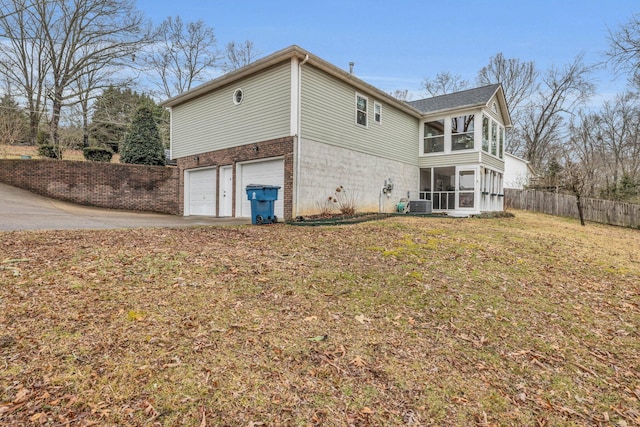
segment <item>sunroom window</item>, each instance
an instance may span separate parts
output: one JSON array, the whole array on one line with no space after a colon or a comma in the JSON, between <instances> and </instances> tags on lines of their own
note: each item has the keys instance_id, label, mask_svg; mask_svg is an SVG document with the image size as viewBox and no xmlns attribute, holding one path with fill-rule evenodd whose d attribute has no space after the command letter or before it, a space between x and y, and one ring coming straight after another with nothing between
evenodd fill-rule
<instances>
[{"instance_id":1,"label":"sunroom window","mask_svg":"<svg viewBox=\"0 0 640 427\"><path fill-rule=\"evenodd\" d=\"M444 120L437 120L435 121L426 122L424 126L424 152L429 153L444 152Z\"/></svg>"},{"instance_id":2,"label":"sunroom window","mask_svg":"<svg viewBox=\"0 0 640 427\"><path fill-rule=\"evenodd\" d=\"M500 127L499 130L499 146L498 144L499 150L499 158L501 159L503 158L504 142L504 128Z\"/></svg>"},{"instance_id":3,"label":"sunroom window","mask_svg":"<svg viewBox=\"0 0 640 427\"><path fill-rule=\"evenodd\" d=\"M464 115L466 116L453 117L451 123L452 141L452 150L474 149L474 115Z\"/></svg>"},{"instance_id":4,"label":"sunroom window","mask_svg":"<svg viewBox=\"0 0 640 427\"><path fill-rule=\"evenodd\" d=\"M497 155L497 137L498 139L497 130L497 124L493 121L491 124L491 154L495 156Z\"/></svg>"},{"instance_id":5,"label":"sunroom window","mask_svg":"<svg viewBox=\"0 0 640 427\"><path fill-rule=\"evenodd\" d=\"M483 115L482 130L482 150L488 153L489 151L489 119L488 117Z\"/></svg>"}]
</instances>

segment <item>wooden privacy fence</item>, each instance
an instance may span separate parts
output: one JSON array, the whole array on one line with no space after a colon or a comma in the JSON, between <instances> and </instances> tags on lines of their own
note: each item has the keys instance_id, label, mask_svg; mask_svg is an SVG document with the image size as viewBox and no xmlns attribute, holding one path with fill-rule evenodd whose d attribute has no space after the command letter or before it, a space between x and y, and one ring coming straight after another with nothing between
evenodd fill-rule
<instances>
[{"instance_id":1,"label":"wooden privacy fence","mask_svg":"<svg viewBox=\"0 0 640 427\"><path fill-rule=\"evenodd\" d=\"M579 218L575 196L558 193L533 190L505 189L505 208L509 208L534 211L552 215ZM595 222L633 228L640 228L640 204L636 204L589 198L581 198L585 220Z\"/></svg>"}]
</instances>

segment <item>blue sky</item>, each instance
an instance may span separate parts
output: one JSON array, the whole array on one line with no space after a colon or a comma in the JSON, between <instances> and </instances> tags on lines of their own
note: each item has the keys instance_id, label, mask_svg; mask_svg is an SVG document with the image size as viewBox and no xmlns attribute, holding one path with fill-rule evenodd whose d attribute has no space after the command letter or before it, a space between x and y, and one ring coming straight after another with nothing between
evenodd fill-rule
<instances>
[{"instance_id":1,"label":"blue sky","mask_svg":"<svg viewBox=\"0 0 640 427\"><path fill-rule=\"evenodd\" d=\"M344 69L348 69L349 60L355 62L355 75L383 90L408 89L418 97L422 80L444 70L457 74L474 83L478 70L487 64L492 56L501 51L507 58L518 58L523 61L534 61L540 70L569 63L582 52L586 63L602 62L602 54L608 47L608 30L615 30L628 21L634 13L640 13L640 3L636 0L581 1L543 0L530 1L484 0L435 1L429 0L371 0L263 1L149 0L137 0L138 7L156 24L169 16L179 15L185 21L203 20L214 29L220 49L230 41L251 40L264 56L293 44L297 45ZM602 70L595 75L599 100L608 99L625 88L625 77L615 77L610 70Z\"/></svg>"}]
</instances>

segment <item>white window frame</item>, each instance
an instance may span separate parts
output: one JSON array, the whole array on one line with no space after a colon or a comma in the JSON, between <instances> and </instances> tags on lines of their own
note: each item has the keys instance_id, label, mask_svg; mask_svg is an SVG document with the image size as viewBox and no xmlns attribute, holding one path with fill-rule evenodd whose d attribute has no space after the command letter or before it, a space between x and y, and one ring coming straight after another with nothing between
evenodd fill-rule
<instances>
[{"instance_id":1,"label":"white window frame","mask_svg":"<svg viewBox=\"0 0 640 427\"><path fill-rule=\"evenodd\" d=\"M499 124L497 121L493 120L491 121L490 144L490 149L489 154L497 158L498 157L497 152L498 136L498 132Z\"/></svg>"},{"instance_id":2,"label":"white window frame","mask_svg":"<svg viewBox=\"0 0 640 427\"><path fill-rule=\"evenodd\" d=\"M455 205L456 209L463 210L474 210L478 205L478 196L477 179L479 172L478 168L474 167L456 167L456 187ZM473 179L473 187L468 189L467 188L463 189L461 185L461 175L465 172L472 172L473 174L472 181ZM472 195L473 205L464 207L460 206L460 197L466 195Z\"/></svg>"},{"instance_id":3,"label":"white window frame","mask_svg":"<svg viewBox=\"0 0 640 427\"><path fill-rule=\"evenodd\" d=\"M359 126L361 126L365 128L368 128L368 97L365 96L356 92L355 97L355 123ZM360 110L358 105L358 101L359 97L365 101L365 108L364 110ZM364 116L365 122L364 124L358 122L358 114L362 112L364 112Z\"/></svg>"},{"instance_id":4,"label":"white window frame","mask_svg":"<svg viewBox=\"0 0 640 427\"><path fill-rule=\"evenodd\" d=\"M422 138L421 151L421 155L427 156L434 155L440 155L448 153L447 148L447 137L450 141L450 122L448 122L447 118L448 117L444 116L423 121L420 130ZM427 136L424 131L427 123L432 122L439 122L442 121L443 132L441 135L437 135ZM443 139L443 149L439 151L435 151L427 152L425 149L425 144L427 139L431 139L440 138L441 136ZM447 136L447 132L449 132L449 137Z\"/></svg>"},{"instance_id":5,"label":"white window frame","mask_svg":"<svg viewBox=\"0 0 640 427\"><path fill-rule=\"evenodd\" d=\"M374 122L380 124L381 124L382 118L382 104L379 103L374 101Z\"/></svg>"},{"instance_id":6,"label":"white window frame","mask_svg":"<svg viewBox=\"0 0 640 427\"><path fill-rule=\"evenodd\" d=\"M456 152L466 150L475 150L476 144L475 132L476 124L476 113L459 113L461 114L454 115L449 118L451 124L450 135L451 141L450 148L451 152ZM473 128L471 131L463 129L454 133L453 126L453 121L458 119L465 118L465 119L470 116L472 116L471 121ZM455 137L464 135L470 135L474 145L470 148L466 148L454 149L454 143Z\"/></svg>"},{"instance_id":7,"label":"white window frame","mask_svg":"<svg viewBox=\"0 0 640 427\"><path fill-rule=\"evenodd\" d=\"M491 123L492 119L487 115L483 113L482 115L481 136L481 151L489 154L491 146ZM485 148L485 142L484 138L485 126L485 120L486 122L486 138L487 136L486 145L486 151Z\"/></svg>"}]
</instances>

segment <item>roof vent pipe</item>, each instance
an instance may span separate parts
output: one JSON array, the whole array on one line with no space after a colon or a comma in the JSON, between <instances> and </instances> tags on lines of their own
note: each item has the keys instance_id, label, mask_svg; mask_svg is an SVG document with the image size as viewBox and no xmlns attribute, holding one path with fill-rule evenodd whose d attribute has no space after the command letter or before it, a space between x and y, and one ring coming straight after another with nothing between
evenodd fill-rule
<instances>
[{"instance_id":1,"label":"roof vent pipe","mask_svg":"<svg viewBox=\"0 0 640 427\"><path fill-rule=\"evenodd\" d=\"M349 73L352 74L353 74L353 70L354 68L355 62L351 61L350 63L349 61Z\"/></svg>"}]
</instances>

